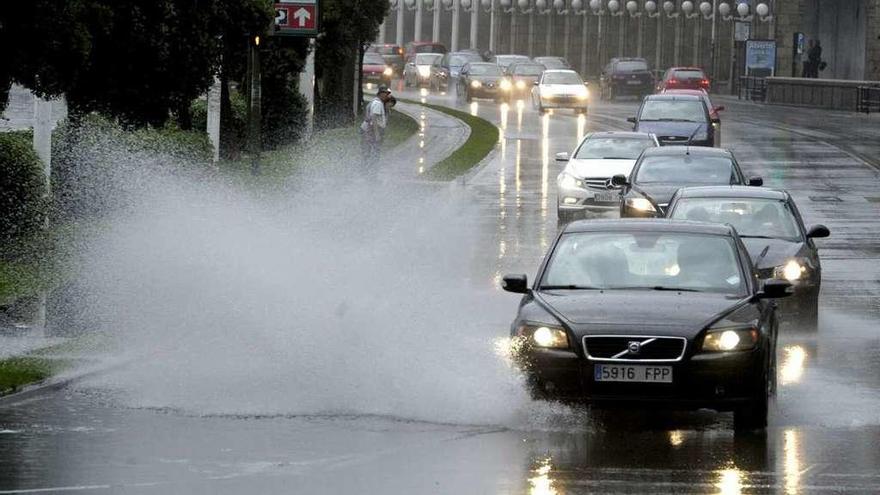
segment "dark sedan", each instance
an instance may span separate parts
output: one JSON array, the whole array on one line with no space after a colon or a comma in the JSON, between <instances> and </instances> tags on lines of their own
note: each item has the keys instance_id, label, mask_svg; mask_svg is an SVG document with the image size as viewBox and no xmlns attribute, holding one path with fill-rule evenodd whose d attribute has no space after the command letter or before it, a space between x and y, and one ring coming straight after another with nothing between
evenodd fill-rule
<instances>
[{"instance_id":1,"label":"dark sedan","mask_svg":"<svg viewBox=\"0 0 880 495\"><path fill-rule=\"evenodd\" d=\"M747 181L733 154L728 150L713 148L687 147L660 147L645 149L636 162L628 180L625 175L615 175L612 179L612 185L621 188L620 217L649 217L662 216L673 194L681 187L705 185L762 185L763 181L760 177L750 177Z\"/></svg>"},{"instance_id":2,"label":"dark sedan","mask_svg":"<svg viewBox=\"0 0 880 495\"><path fill-rule=\"evenodd\" d=\"M533 86L538 83L545 69L543 65L532 62L512 63L508 68L506 72L510 79L513 86L512 93L514 98L526 98L530 97Z\"/></svg>"},{"instance_id":3,"label":"dark sedan","mask_svg":"<svg viewBox=\"0 0 880 495\"><path fill-rule=\"evenodd\" d=\"M776 388L776 348L778 325L776 306L767 299L786 296L791 284L784 280L760 281L745 247L731 226L696 222L627 220L593 221L572 222L558 236L539 269L535 283L530 288L524 274L503 277L503 289L524 294L511 329L513 355L527 377L533 394L541 398L590 403L599 406L667 407L692 409L705 408L733 412L736 429L764 428L767 424L768 400Z\"/></svg>"},{"instance_id":4,"label":"dark sedan","mask_svg":"<svg viewBox=\"0 0 880 495\"><path fill-rule=\"evenodd\" d=\"M482 62L478 63L469 63L462 67L456 89L458 96L469 102L474 98L490 98L500 102L508 98L511 90L511 84L499 66L493 63Z\"/></svg>"},{"instance_id":5,"label":"dark sedan","mask_svg":"<svg viewBox=\"0 0 880 495\"><path fill-rule=\"evenodd\" d=\"M614 100L617 96L626 95L634 95L640 97L651 93L654 88L654 77L648 67L647 61L642 58L614 58L602 69L599 79L600 98Z\"/></svg>"},{"instance_id":6,"label":"dark sedan","mask_svg":"<svg viewBox=\"0 0 880 495\"><path fill-rule=\"evenodd\" d=\"M662 145L716 146L720 144L716 139L714 123L718 123L718 119L710 117L710 111L701 97L692 95L657 94L645 97L636 116L626 120L634 124L633 130L639 132L654 133Z\"/></svg>"},{"instance_id":7,"label":"dark sedan","mask_svg":"<svg viewBox=\"0 0 880 495\"><path fill-rule=\"evenodd\" d=\"M824 225L816 225L807 229L793 199L786 191L740 186L716 186L712 187L689 187L678 190L670 202L667 213L668 218L726 223L734 226L742 239L762 279L783 278L793 284L795 297L787 301L784 307L785 319L791 318L800 327L814 330L817 320L819 295L821 283L821 266L817 247L812 239L828 237L831 233Z\"/></svg>"}]
</instances>

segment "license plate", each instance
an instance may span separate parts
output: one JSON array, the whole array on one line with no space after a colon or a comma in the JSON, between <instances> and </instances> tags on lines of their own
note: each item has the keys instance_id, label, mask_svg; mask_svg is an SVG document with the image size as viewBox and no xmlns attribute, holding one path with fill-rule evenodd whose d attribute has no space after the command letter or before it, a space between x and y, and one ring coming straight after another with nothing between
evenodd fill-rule
<instances>
[{"instance_id":1,"label":"license plate","mask_svg":"<svg viewBox=\"0 0 880 495\"><path fill-rule=\"evenodd\" d=\"M666 366L623 365L610 364L597 364L594 368L594 379L598 382L634 382L657 383L672 383L672 366Z\"/></svg>"},{"instance_id":2,"label":"license plate","mask_svg":"<svg viewBox=\"0 0 880 495\"><path fill-rule=\"evenodd\" d=\"M631 80L627 81L627 84L632 85L637 85L641 84L641 81L637 80Z\"/></svg>"},{"instance_id":3,"label":"license plate","mask_svg":"<svg viewBox=\"0 0 880 495\"><path fill-rule=\"evenodd\" d=\"M599 192L594 195L594 201L599 202L606 202L608 203L617 201L617 197L618 195L612 192Z\"/></svg>"}]
</instances>

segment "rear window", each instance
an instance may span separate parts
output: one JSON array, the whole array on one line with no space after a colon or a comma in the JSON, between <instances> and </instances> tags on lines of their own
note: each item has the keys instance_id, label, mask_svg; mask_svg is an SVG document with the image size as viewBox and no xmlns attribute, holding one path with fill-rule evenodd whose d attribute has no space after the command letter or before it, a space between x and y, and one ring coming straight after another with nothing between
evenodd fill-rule
<instances>
[{"instance_id":1,"label":"rear window","mask_svg":"<svg viewBox=\"0 0 880 495\"><path fill-rule=\"evenodd\" d=\"M417 45L412 48L415 53L438 53L443 54L447 51L444 45L440 44L427 44L423 45Z\"/></svg>"},{"instance_id":2,"label":"rear window","mask_svg":"<svg viewBox=\"0 0 880 495\"><path fill-rule=\"evenodd\" d=\"M384 61L383 57L379 54L374 52L369 52L364 54L363 63L366 65L384 65Z\"/></svg>"},{"instance_id":3,"label":"rear window","mask_svg":"<svg viewBox=\"0 0 880 495\"><path fill-rule=\"evenodd\" d=\"M442 58L442 54L432 53L426 53L424 54L420 54L415 57L415 63L418 65L431 65L438 61Z\"/></svg>"},{"instance_id":4,"label":"rear window","mask_svg":"<svg viewBox=\"0 0 880 495\"><path fill-rule=\"evenodd\" d=\"M546 84L579 85L583 85L583 81L577 73L573 72L549 72L544 74L542 83Z\"/></svg>"},{"instance_id":5,"label":"rear window","mask_svg":"<svg viewBox=\"0 0 880 495\"><path fill-rule=\"evenodd\" d=\"M648 66L646 62L642 61L622 61L617 64L617 70L620 72L627 72L644 71L648 70Z\"/></svg>"},{"instance_id":6,"label":"rear window","mask_svg":"<svg viewBox=\"0 0 880 495\"><path fill-rule=\"evenodd\" d=\"M700 100L693 99L683 100L672 100L652 99L644 101L644 105L639 118L642 121L660 121L658 120L693 122L706 122L704 103Z\"/></svg>"},{"instance_id":7,"label":"rear window","mask_svg":"<svg viewBox=\"0 0 880 495\"><path fill-rule=\"evenodd\" d=\"M725 185L738 183L737 177L732 160L726 157L713 157L686 155L668 155L644 156L633 181L638 184L655 183Z\"/></svg>"},{"instance_id":8,"label":"rear window","mask_svg":"<svg viewBox=\"0 0 880 495\"><path fill-rule=\"evenodd\" d=\"M512 74L516 75L533 76L541 75L545 69L543 65L532 64L528 65L520 64L513 67Z\"/></svg>"},{"instance_id":9,"label":"rear window","mask_svg":"<svg viewBox=\"0 0 880 495\"><path fill-rule=\"evenodd\" d=\"M399 55L400 51L399 47L395 46L379 46L375 47L373 51L385 55Z\"/></svg>"},{"instance_id":10,"label":"rear window","mask_svg":"<svg viewBox=\"0 0 880 495\"><path fill-rule=\"evenodd\" d=\"M696 70L677 70L672 72L672 77L683 80L705 79L705 74L700 70L694 69Z\"/></svg>"}]
</instances>

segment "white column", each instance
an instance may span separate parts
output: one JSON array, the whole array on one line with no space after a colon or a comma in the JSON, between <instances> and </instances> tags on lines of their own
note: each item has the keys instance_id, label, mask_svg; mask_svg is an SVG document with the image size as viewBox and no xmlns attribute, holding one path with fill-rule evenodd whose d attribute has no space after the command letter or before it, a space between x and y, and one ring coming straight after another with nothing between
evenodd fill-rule
<instances>
[{"instance_id":1,"label":"white column","mask_svg":"<svg viewBox=\"0 0 880 495\"><path fill-rule=\"evenodd\" d=\"M433 16L432 23L432 41L437 43L440 39L440 13L442 9L441 0L434 0Z\"/></svg>"},{"instance_id":2,"label":"white column","mask_svg":"<svg viewBox=\"0 0 880 495\"><path fill-rule=\"evenodd\" d=\"M420 0L416 0L416 9L414 19L414 41L422 41L422 16L423 2Z\"/></svg>"},{"instance_id":3,"label":"white column","mask_svg":"<svg viewBox=\"0 0 880 495\"><path fill-rule=\"evenodd\" d=\"M673 64L677 66L681 65L680 59L682 31L681 26L682 21L681 18L681 13L675 18L674 43L674 49Z\"/></svg>"},{"instance_id":4,"label":"white column","mask_svg":"<svg viewBox=\"0 0 880 495\"><path fill-rule=\"evenodd\" d=\"M479 0L471 0L471 16L470 33L469 48L474 49L478 49L478 34L479 18L480 4Z\"/></svg>"},{"instance_id":5,"label":"white column","mask_svg":"<svg viewBox=\"0 0 880 495\"><path fill-rule=\"evenodd\" d=\"M489 47L489 51L493 54L495 54L496 48L496 0L491 0L490 15L490 24Z\"/></svg>"},{"instance_id":6,"label":"white column","mask_svg":"<svg viewBox=\"0 0 880 495\"><path fill-rule=\"evenodd\" d=\"M553 22L553 12L552 5L546 15L547 17L547 29L545 33L545 51L544 55L546 56L555 55L552 49L553 39L554 39L553 32L554 23Z\"/></svg>"},{"instance_id":7,"label":"white column","mask_svg":"<svg viewBox=\"0 0 880 495\"><path fill-rule=\"evenodd\" d=\"M586 77L587 67L587 50L588 22L589 18L587 13L582 14L582 29L581 52L581 72L584 77Z\"/></svg>"},{"instance_id":8,"label":"white column","mask_svg":"<svg viewBox=\"0 0 880 495\"><path fill-rule=\"evenodd\" d=\"M693 66L702 66L700 59L700 52L702 32L702 15L694 17L695 24L693 36Z\"/></svg>"},{"instance_id":9,"label":"white column","mask_svg":"<svg viewBox=\"0 0 880 495\"><path fill-rule=\"evenodd\" d=\"M52 123L52 101L43 99L34 95L33 147L42 162L46 184L46 191L50 192L51 166L51 145Z\"/></svg>"},{"instance_id":10,"label":"white column","mask_svg":"<svg viewBox=\"0 0 880 495\"><path fill-rule=\"evenodd\" d=\"M215 74L212 84L208 91L206 105L207 109L206 126L206 131L212 146L213 152L212 159L215 164L219 161L220 143L221 104L221 86L219 77Z\"/></svg>"},{"instance_id":11,"label":"white column","mask_svg":"<svg viewBox=\"0 0 880 495\"><path fill-rule=\"evenodd\" d=\"M386 21L384 19L379 28L378 40L378 44L385 44L385 43Z\"/></svg>"},{"instance_id":12,"label":"white column","mask_svg":"<svg viewBox=\"0 0 880 495\"><path fill-rule=\"evenodd\" d=\"M452 22L450 51L457 51L458 47L460 27L460 0L453 0Z\"/></svg>"},{"instance_id":13,"label":"white column","mask_svg":"<svg viewBox=\"0 0 880 495\"><path fill-rule=\"evenodd\" d=\"M513 7L510 13L510 42L509 53L516 53L516 26L517 28L516 19L516 3L514 2L512 3Z\"/></svg>"},{"instance_id":14,"label":"white column","mask_svg":"<svg viewBox=\"0 0 880 495\"><path fill-rule=\"evenodd\" d=\"M396 45L403 47L404 43L404 12L405 8L404 4L404 0L397 0L397 8L396 31Z\"/></svg>"},{"instance_id":15,"label":"white column","mask_svg":"<svg viewBox=\"0 0 880 495\"><path fill-rule=\"evenodd\" d=\"M657 17L656 47L655 58L655 70L662 70L661 64L662 64L663 33L664 23L664 13L662 11Z\"/></svg>"},{"instance_id":16,"label":"white column","mask_svg":"<svg viewBox=\"0 0 880 495\"><path fill-rule=\"evenodd\" d=\"M637 34L637 57L642 57L643 43L643 37L644 23L643 21L644 17L644 13L638 17L637 26L638 31Z\"/></svg>"},{"instance_id":17,"label":"white column","mask_svg":"<svg viewBox=\"0 0 880 495\"><path fill-rule=\"evenodd\" d=\"M570 15L566 14L564 17L564 39L563 56L567 61L569 57L570 33L571 26L570 23Z\"/></svg>"},{"instance_id":18,"label":"white column","mask_svg":"<svg viewBox=\"0 0 880 495\"><path fill-rule=\"evenodd\" d=\"M534 49L535 25L534 8L532 8L528 15L528 40L527 53L529 57L534 57Z\"/></svg>"},{"instance_id":19,"label":"white column","mask_svg":"<svg viewBox=\"0 0 880 495\"><path fill-rule=\"evenodd\" d=\"M623 14L620 15L619 28L618 52L617 56L624 57L626 56L625 44L626 46L626 19L629 15Z\"/></svg>"}]
</instances>

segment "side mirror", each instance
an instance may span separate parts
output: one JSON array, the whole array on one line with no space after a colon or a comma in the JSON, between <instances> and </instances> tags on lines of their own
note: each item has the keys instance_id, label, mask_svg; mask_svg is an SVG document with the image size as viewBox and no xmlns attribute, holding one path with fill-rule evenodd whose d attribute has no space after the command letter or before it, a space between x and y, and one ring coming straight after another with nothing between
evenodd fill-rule
<instances>
[{"instance_id":1,"label":"side mirror","mask_svg":"<svg viewBox=\"0 0 880 495\"><path fill-rule=\"evenodd\" d=\"M786 280L780 279L769 279L764 281L762 289L755 295L759 299L770 299L781 298L790 296L792 287L791 283Z\"/></svg>"},{"instance_id":2,"label":"side mirror","mask_svg":"<svg viewBox=\"0 0 880 495\"><path fill-rule=\"evenodd\" d=\"M625 120L630 123L635 124L637 123L637 121L636 117L629 117Z\"/></svg>"},{"instance_id":3,"label":"side mirror","mask_svg":"<svg viewBox=\"0 0 880 495\"><path fill-rule=\"evenodd\" d=\"M720 112L726 110L726 107L722 105L723 106L718 106L714 107L714 111L716 112Z\"/></svg>"},{"instance_id":4,"label":"side mirror","mask_svg":"<svg viewBox=\"0 0 880 495\"><path fill-rule=\"evenodd\" d=\"M826 238L830 236L830 232L828 228L824 225L818 224L811 227L807 233L807 238Z\"/></svg>"},{"instance_id":5,"label":"side mirror","mask_svg":"<svg viewBox=\"0 0 880 495\"><path fill-rule=\"evenodd\" d=\"M539 86L540 84L540 82L538 81L534 81L533 85L535 86Z\"/></svg>"},{"instance_id":6,"label":"side mirror","mask_svg":"<svg viewBox=\"0 0 880 495\"><path fill-rule=\"evenodd\" d=\"M563 162L567 162L570 158L569 153L565 152L559 152L561 153L556 153L555 156L556 161Z\"/></svg>"},{"instance_id":7,"label":"side mirror","mask_svg":"<svg viewBox=\"0 0 880 495\"><path fill-rule=\"evenodd\" d=\"M588 86L587 87L589 86L589 82L585 81L584 84L584 86Z\"/></svg>"},{"instance_id":8,"label":"side mirror","mask_svg":"<svg viewBox=\"0 0 880 495\"><path fill-rule=\"evenodd\" d=\"M761 186L763 185L763 181L762 177L758 176L752 176L748 178L748 185L751 186Z\"/></svg>"},{"instance_id":9,"label":"side mirror","mask_svg":"<svg viewBox=\"0 0 880 495\"><path fill-rule=\"evenodd\" d=\"M712 118L711 121L712 124L720 124L720 122L721 122L719 118Z\"/></svg>"},{"instance_id":10,"label":"side mirror","mask_svg":"<svg viewBox=\"0 0 880 495\"><path fill-rule=\"evenodd\" d=\"M623 187L629 184L628 180L626 176L622 174L616 174L611 179L611 185L618 188Z\"/></svg>"},{"instance_id":11,"label":"side mirror","mask_svg":"<svg viewBox=\"0 0 880 495\"><path fill-rule=\"evenodd\" d=\"M511 275L506 275L503 277L501 286L503 290L514 293L528 293L527 275L523 274L513 274Z\"/></svg>"}]
</instances>

